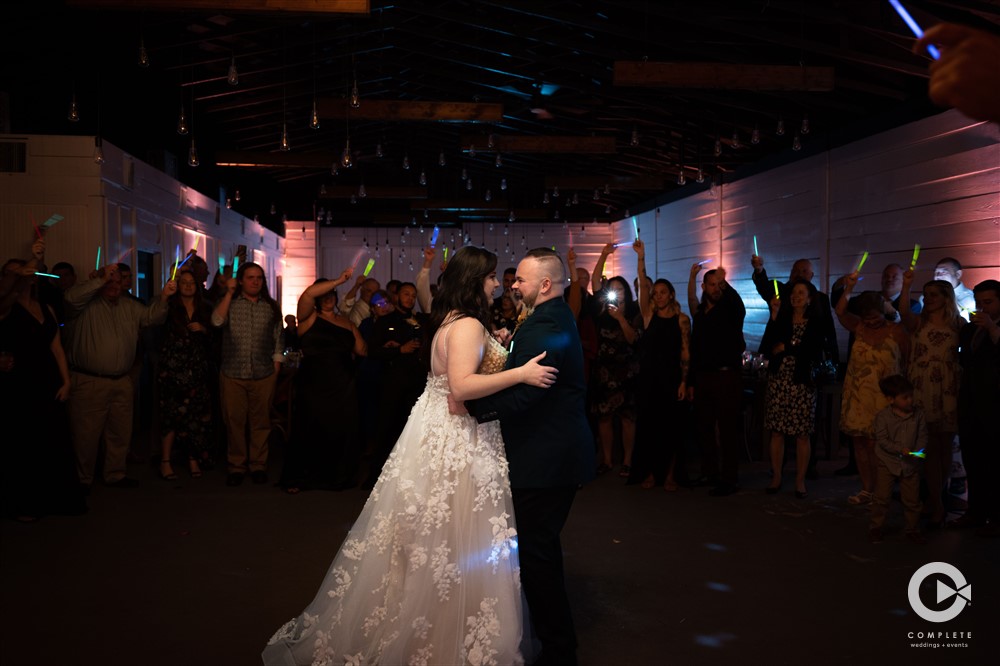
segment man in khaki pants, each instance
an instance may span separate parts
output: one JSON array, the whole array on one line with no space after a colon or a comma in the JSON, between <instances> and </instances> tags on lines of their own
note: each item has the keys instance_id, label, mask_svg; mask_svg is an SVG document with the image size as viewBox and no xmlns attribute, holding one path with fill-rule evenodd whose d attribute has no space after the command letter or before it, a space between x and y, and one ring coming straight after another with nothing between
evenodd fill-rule
<instances>
[{"instance_id":1,"label":"man in khaki pants","mask_svg":"<svg viewBox=\"0 0 1000 666\"><path fill-rule=\"evenodd\" d=\"M219 277L227 290L212 313L212 324L223 329L222 357L220 377L221 411L227 433L228 487L242 484L248 469L255 484L267 483L268 440L271 430L270 410L277 376L283 361L282 318L278 304L269 296L263 269L253 262L240 265L236 278Z\"/></svg>"}]
</instances>

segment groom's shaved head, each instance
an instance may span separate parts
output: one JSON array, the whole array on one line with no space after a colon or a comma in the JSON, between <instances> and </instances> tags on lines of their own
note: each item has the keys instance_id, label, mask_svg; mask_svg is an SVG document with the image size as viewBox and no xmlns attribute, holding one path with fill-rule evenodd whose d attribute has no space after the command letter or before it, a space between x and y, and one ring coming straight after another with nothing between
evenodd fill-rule
<instances>
[{"instance_id":1,"label":"groom's shaved head","mask_svg":"<svg viewBox=\"0 0 1000 666\"><path fill-rule=\"evenodd\" d=\"M562 284L565 279L565 274L562 261L558 253L548 248L537 248L531 250L526 253L525 257L537 260L542 275L549 278L555 284Z\"/></svg>"}]
</instances>

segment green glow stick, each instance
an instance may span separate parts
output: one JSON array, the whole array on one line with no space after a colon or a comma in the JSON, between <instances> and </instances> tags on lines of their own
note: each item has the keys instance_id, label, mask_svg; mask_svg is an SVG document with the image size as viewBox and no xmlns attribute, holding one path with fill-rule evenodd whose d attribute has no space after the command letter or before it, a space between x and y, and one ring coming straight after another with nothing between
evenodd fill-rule
<instances>
[{"instance_id":1,"label":"green glow stick","mask_svg":"<svg viewBox=\"0 0 1000 666\"><path fill-rule=\"evenodd\" d=\"M97 258L95 264L95 270L99 270L100 269L101 247L99 244L97 254Z\"/></svg>"},{"instance_id":2,"label":"green glow stick","mask_svg":"<svg viewBox=\"0 0 1000 666\"><path fill-rule=\"evenodd\" d=\"M449 248L446 245L443 249L443 255L444 261L447 261Z\"/></svg>"},{"instance_id":3,"label":"green glow stick","mask_svg":"<svg viewBox=\"0 0 1000 666\"><path fill-rule=\"evenodd\" d=\"M855 272L860 272L869 255L869 251L865 250Z\"/></svg>"},{"instance_id":4,"label":"green glow stick","mask_svg":"<svg viewBox=\"0 0 1000 666\"><path fill-rule=\"evenodd\" d=\"M921 449L917 451L913 451L909 452L909 455L915 457L924 459L926 456L925 449Z\"/></svg>"},{"instance_id":5,"label":"green glow stick","mask_svg":"<svg viewBox=\"0 0 1000 666\"><path fill-rule=\"evenodd\" d=\"M920 244L915 244L910 266L910 271L914 270L916 265L920 250Z\"/></svg>"},{"instance_id":6,"label":"green glow stick","mask_svg":"<svg viewBox=\"0 0 1000 666\"><path fill-rule=\"evenodd\" d=\"M33 275L39 276L60 279L60 276L58 275L42 272L35 271Z\"/></svg>"},{"instance_id":7,"label":"green glow stick","mask_svg":"<svg viewBox=\"0 0 1000 666\"><path fill-rule=\"evenodd\" d=\"M173 267L171 276L171 280L174 280L176 276L176 272L180 261L179 255L180 249L178 244L175 249L175 262Z\"/></svg>"},{"instance_id":8,"label":"green glow stick","mask_svg":"<svg viewBox=\"0 0 1000 666\"><path fill-rule=\"evenodd\" d=\"M775 296L776 298L780 298L778 282L777 278L773 280Z\"/></svg>"},{"instance_id":9,"label":"green glow stick","mask_svg":"<svg viewBox=\"0 0 1000 666\"><path fill-rule=\"evenodd\" d=\"M239 264L239 255L235 256L233 261L232 276L235 277L237 273Z\"/></svg>"},{"instance_id":10,"label":"green glow stick","mask_svg":"<svg viewBox=\"0 0 1000 666\"><path fill-rule=\"evenodd\" d=\"M753 236L754 251L754 255L759 256L759 252L758 248L757 239L756 235Z\"/></svg>"},{"instance_id":11,"label":"green glow stick","mask_svg":"<svg viewBox=\"0 0 1000 666\"><path fill-rule=\"evenodd\" d=\"M367 277L375 263L374 258L370 258L368 261L363 273L364 276Z\"/></svg>"}]
</instances>

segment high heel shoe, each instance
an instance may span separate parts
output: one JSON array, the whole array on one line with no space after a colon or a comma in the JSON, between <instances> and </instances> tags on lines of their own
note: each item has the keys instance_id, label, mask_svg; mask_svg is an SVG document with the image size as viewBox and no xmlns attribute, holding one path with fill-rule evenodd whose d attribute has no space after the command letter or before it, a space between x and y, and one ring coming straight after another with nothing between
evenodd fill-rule
<instances>
[{"instance_id":1,"label":"high heel shoe","mask_svg":"<svg viewBox=\"0 0 1000 666\"><path fill-rule=\"evenodd\" d=\"M173 471L170 460L162 460L159 465L159 472L160 478L166 481L174 481L178 479L178 475Z\"/></svg>"},{"instance_id":2,"label":"high heel shoe","mask_svg":"<svg viewBox=\"0 0 1000 666\"><path fill-rule=\"evenodd\" d=\"M203 475L198 462L196 458L189 458L189 468L192 478L199 478Z\"/></svg>"}]
</instances>

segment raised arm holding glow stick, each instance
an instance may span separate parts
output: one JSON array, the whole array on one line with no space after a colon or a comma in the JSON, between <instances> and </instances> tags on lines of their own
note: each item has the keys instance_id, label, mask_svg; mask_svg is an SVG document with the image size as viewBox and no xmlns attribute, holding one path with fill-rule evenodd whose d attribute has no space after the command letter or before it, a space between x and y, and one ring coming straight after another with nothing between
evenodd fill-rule
<instances>
[{"instance_id":1,"label":"raised arm holding glow stick","mask_svg":"<svg viewBox=\"0 0 1000 666\"><path fill-rule=\"evenodd\" d=\"M759 252L758 248L757 239L756 235L753 235L754 255L759 256Z\"/></svg>"},{"instance_id":2,"label":"raised arm holding glow stick","mask_svg":"<svg viewBox=\"0 0 1000 666\"><path fill-rule=\"evenodd\" d=\"M375 259L371 257L368 261L363 273L363 274L367 278L375 263Z\"/></svg>"},{"instance_id":3,"label":"raised arm holding glow stick","mask_svg":"<svg viewBox=\"0 0 1000 666\"><path fill-rule=\"evenodd\" d=\"M916 265L920 250L920 244L915 244L910 266L910 271L914 270Z\"/></svg>"},{"instance_id":4,"label":"raised arm holding glow stick","mask_svg":"<svg viewBox=\"0 0 1000 666\"><path fill-rule=\"evenodd\" d=\"M180 260L180 255L179 257L180 249L179 243L175 249L175 261L173 267L171 276L170 280L175 280L176 274Z\"/></svg>"},{"instance_id":5,"label":"raised arm holding glow stick","mask_svg":"<svg viewBox=\"0 0 1000 666\"><path fill-rule=\"evenodd\" d=\"M860 273L869 255L869 251L865 250L862 257L860 260L855 272Z\"/></svg>"},{"instance_id":6,"label":"raised arm holding glow stick","mask_svg":"<svg viewBox=\"0 0 1000 666\"><path fill-rule=\"evenodd\" d=\"M634 226L635 239L638 240L639 238L639 229L636 216L632 217L633 228Z\"/></svg>"},{"instance_id":7,"label":"raised arm holding glow stick","mask_svg":"<svg viewBox=\"0 0 1000 666\"><path fill-rule=\"evenodd\" d=\"M430 248L434 248L438 239L440 230L436 224L433 229L432 235L430 241Z\"/></svg>"}]
</instances>

